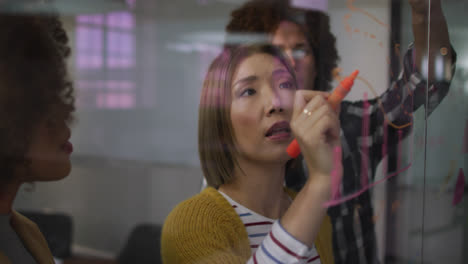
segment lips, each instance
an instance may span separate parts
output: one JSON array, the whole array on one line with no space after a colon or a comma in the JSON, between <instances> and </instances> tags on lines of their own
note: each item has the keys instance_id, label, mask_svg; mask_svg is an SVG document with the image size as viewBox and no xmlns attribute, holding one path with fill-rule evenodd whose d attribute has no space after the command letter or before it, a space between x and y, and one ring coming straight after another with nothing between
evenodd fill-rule
<instances>
[{"instance_id":1,"label":"lips","mask_svg":"<svg viewBox=\"0 0 468 264\"><path fill-rule=\"evenodd\" d=\"M61 149L68 154L71 154L73 151L73 145L70 141L71 135L71 131L69 127L67 125L66 127L66 138L64 138L65 143L63 143L62 147L61 145Z\"/></svg>"},{"instance_id":2,"label":"lips","mask_svg":"<svg viewBox=\"0 0 468 264\"><path fill-rule=\"evenodd\" d=\"M275 140L288 139L291 135L291 130L289 124L289 122L285 121L281 121L273 124L267 131L265 135L267 138Z\"/></svg>"},{"instance_id":3,"label":"lips","mask_svg":"<svg viewBox=\"0 0 468 264\"><path fill-rule=\"evenodd\" d=\"M62 150L64 150L67 154L71 154L73 151L73 146L71 142L67 141L66 143L62 145Z\"/></svg>"}]
</instances>

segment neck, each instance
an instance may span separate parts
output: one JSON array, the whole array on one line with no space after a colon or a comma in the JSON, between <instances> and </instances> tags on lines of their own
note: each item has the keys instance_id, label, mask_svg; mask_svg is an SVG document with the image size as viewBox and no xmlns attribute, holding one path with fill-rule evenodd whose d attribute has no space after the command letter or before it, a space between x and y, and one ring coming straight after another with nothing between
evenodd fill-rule
<instances>
[{"instance_id":1,"label":"neck","mask_svg":"<svg viewBox=\"0 0 468 264\"><path fill-rule=\"evenodd\" d=\"M12 205L13 203L21 183L16 181L15 181L8 183L3 186L0 186L0 214L7 214L11 213L12 209Z\"/></svg>"},{"instance_id":2,"label":"neck","mask_svg":"<svg viewBox=\"0 0 468 264\"><path fill-rule=\"evenodd\" d=\"M284 191L284 187L285 164L262 164L258 162L251 162L240 159L238 168L237 165L233 173L233 182L222 185L219 189L237 202L255 212L267 217L275 219L280 218L289 205L289 199Z\"/></svg>"}]
</instances>

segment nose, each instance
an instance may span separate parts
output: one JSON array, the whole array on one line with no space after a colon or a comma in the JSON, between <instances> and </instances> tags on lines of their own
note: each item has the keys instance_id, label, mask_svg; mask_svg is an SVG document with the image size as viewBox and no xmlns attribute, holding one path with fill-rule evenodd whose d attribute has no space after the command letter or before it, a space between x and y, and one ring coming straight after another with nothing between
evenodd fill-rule
<instances>
[{"instance_id":1,"label":"nose","mask_svg":"<svg viewBox=\"0 0 468 264\"><path fill-rule=\"evenodd\" d=\"M289 62L293 69L296 69L296 59L294 58L293 51L290 49L289 49L285 51L285 53Z\"/></svg>"},{"instance_id":2,"label":"nose","mask_svg":"<svg viewBox=\"0 0 468 264\"><path fill-rule=\"evenodd\" d=\"M282 101L277 91L276 91L272 89L266 94L265 93L266 112L267 116L270 116L275 113L280 113L284 111L284 108L282 104Z\"/></svg>"}]
</instances>

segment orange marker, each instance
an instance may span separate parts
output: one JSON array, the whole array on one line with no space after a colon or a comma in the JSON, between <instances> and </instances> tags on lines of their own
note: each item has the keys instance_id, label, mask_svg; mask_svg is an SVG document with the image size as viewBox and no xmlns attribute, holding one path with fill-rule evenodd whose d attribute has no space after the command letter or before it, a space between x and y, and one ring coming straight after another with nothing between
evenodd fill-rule
<instances>
[{"instance_id":1,"label":"orange marker","mask_svg":"<svg viewBox=\"0 0 468 264\"><path fill-rule=\"evenodd\" d=\"M336 109L339 105L345 96L348 94L352 87L355 79L359 73L359 71L355 70L351 75L342 80L338 86L334 89L332 93L328 98L329 103L331 104L332 108ZM300 148L298 143L296 139L294 139L289 145L287 149L288 150L286 150L290 157L295 158L301 153Z\"/></svg>"}]
</instances>

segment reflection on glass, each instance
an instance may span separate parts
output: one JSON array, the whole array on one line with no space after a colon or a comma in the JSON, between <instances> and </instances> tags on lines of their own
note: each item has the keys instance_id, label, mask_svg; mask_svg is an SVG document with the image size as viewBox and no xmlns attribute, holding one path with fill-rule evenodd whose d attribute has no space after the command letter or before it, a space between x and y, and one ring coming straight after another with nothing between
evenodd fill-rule
<instances>
[{"instance_id":1,"label":"reflection on glass","mask_svg":"<svg viewBox=\"0 0 468 264\"><path fill-rule=\"evenodd\" d=\"M80 15L76 17L77 27L76 37L77 47L77 62L78 76L84 76L77 81L77 88L83 93L85 98L94 97L93 104L86 104L84 100L77 100L82 107L94 107L106 109L130 109L136 107L136 99L135 84L132 78L121 78L120 73L122 70L133 71L135 66L135 40L134 33L135 23L133 14L129 12L110 12L110 13L99 15ZM102 75L109 76L104 80L99 80L97 69ZM111 79L112 75L118 79Z\"/></svg>"}]
</instances>

